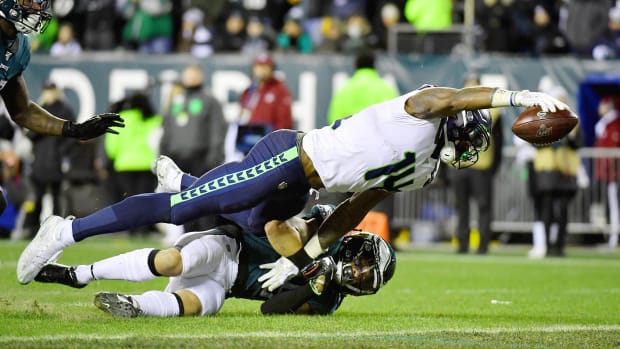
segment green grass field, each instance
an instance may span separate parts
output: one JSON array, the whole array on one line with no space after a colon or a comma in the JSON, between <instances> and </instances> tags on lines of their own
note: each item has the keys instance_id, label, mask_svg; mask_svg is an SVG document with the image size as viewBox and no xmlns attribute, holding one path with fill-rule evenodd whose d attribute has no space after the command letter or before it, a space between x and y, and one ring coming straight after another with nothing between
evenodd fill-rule
<instances>
[{"instance_id":1,"label":"green grass field","mask_svg":"<svg viewBox=\"0 0 620 349\"><path fill-rule=\"evenodd\" d=\"M526 247L497 248L488 256L455 256L448 245L399 253L396 273L392 281L376 295L363 297L348 297L335 315L327 317L295 316L262 317L259 313L259 302L230 299L217 316L201 318L153 318L115 319L92 306L93 295L100 290L136 293L165 287L164 278L145 283L100 281L78 290L58 285L34 284L23 286L18 284L15 277L16 261L26 242L0 242L0 348L194 348L198 347L233 348L513 348L620 348L620 253L568 249L569 258L532 261L525 258ZM90 239L66 250L60 262L67 264L86 263L135 248L160 245L157 240L129 241L121 236Z\"/></svg>"}]
</instances>

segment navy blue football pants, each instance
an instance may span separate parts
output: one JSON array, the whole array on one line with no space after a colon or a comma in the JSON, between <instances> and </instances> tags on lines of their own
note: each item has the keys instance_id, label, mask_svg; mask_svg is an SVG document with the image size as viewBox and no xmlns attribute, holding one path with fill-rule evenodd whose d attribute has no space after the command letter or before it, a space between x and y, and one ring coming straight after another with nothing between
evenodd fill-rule
<instances>
[{"instance_id":1,"label":"navy blue football pants","mask_svg":"<svg viewBox=\"0 0 620 349\"><path fill-rule=\"evenodd\" d=\"M297 144L297 132L290 130L279 130L269 134L259 141L242 161L224 164L205 173L186 189L178 193L149 193L134 195L85 217L75 219L72 226L75 241L80 241L90 236L127 230L162 222L179 225L203 215L220 214L234 221L237 216L243 219L253 215L236 213L260 207L260 213L254 214L262 218L238 223L243 227L250 223L256 231L260 223L268 219L286 219L302 210L310 188L304 173ZM287 205L271 205L267 203L281 203L290 200L297 203L294 207L289 207L289 211L298 210L294 213L279 213L276 209Z\"/></svg>"}]
</instances>

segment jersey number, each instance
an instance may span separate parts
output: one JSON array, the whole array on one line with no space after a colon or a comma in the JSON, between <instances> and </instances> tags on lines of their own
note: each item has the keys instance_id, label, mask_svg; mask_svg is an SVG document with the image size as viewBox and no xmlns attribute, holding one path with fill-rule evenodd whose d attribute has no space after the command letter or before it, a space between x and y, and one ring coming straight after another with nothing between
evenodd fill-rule
<instances>
[{"instance_id":1,"label":"jersey number","mask_svg":"<svg viewBox=\"0 0 620 349\"><path fill-rule=\"evenodd\" d=\"M397 182L409 176L415 172L416 155L415 152L406 152L404 155L404 159L389 165L368 171L365 175L365 180L370 180L378 178L382 176L388 176L383 183L383 189L390 191L400 191L400 188L413 184L414 178L398 184Z\"/></svg>"}]
</instances>

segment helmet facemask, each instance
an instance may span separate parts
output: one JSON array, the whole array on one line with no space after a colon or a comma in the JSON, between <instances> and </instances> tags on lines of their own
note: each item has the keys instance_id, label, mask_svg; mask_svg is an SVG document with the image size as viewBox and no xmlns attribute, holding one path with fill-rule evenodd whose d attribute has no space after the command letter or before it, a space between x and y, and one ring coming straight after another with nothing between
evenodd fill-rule
<instances>
[{"instance_id":1,"label":"helmet facemask","mask_svg":"<svg viewBox=\"0 0 620 349\"><path fill-rule=\"evenodd\" d=\"M336 281L340 286L342 292L355 296L367 295L376 293L393 275L395 267L395 256L391 247L381 238L371 233L365 232L353 232L345 237L338 253L338 259L335 276Z\"/></svg>"},{"instance_id":2,"label":"helmet facemask","mask_svg":"<svg viewBox=\"0 0 620 349\"><path fill-rule=\"evenodd\" d=\"M446 163L458 169L470 167L478 161L479 153L487 150L490 143L490 135L491 119L487 110L472 110L470 111L462 111L454 118L450 118L445 122L444 131L445 144L441 151L441 160Z\"/></svg>"},{"instance_id":3,"label":"helmet facemask","mask_svg":"<svg viewBox=\"0 0 620 349\"><path fill-rule=\"evenodd\" d=\"M5 0L0 2L0 15L9 21L14 25L16 30L25 34L36 33L43 33L51 21L52 16L49 10L51 3L49 0Z\"/></svg>"}]
</instances>

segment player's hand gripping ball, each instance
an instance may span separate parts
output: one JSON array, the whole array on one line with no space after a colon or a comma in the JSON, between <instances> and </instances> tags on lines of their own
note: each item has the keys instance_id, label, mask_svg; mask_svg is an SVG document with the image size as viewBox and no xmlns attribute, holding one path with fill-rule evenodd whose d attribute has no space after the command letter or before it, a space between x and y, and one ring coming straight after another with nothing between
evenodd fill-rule
<instances>
[{"instance_id":1,"label":"player's hand gripping ball","mask_svg":"<svg viewBox=\"0 0 620 349\"><path fill-rule=\"evenodd\" d=\"M513 121L512 130L515 135L524 140L534 145L541 146L550 144L555 142L566 136L578 123L578 118L570 109L560 110L553 112L544 112L537 106L526 109Z\"/></svg>"}]
</instances>

